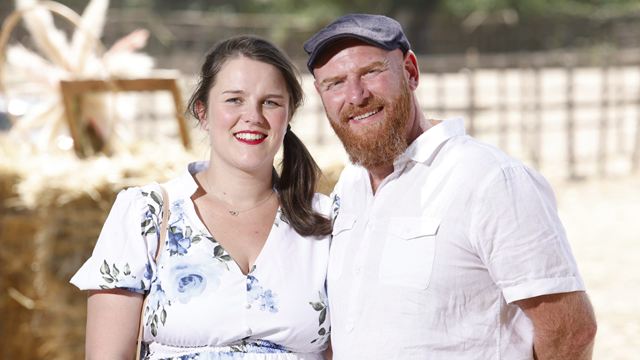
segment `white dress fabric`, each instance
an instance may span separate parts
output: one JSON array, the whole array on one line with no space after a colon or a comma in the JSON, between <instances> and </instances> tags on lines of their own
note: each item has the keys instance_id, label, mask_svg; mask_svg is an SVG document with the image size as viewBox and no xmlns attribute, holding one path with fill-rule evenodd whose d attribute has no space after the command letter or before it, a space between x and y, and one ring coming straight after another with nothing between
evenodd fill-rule
<instances>
[{"instance_id":1,"label":"white dress fabric","mask_svg":"<svg viewBox=\"0 0 640 360\"><path fill-rule=\"evenodd\" d=\"M70 281L82 290L119 288L148 294L148 302L144 312L145 322L143 344L144 359L172 359L319 360L328 342L330 327L325 284L330 237L304 237L296 233L279 209L268 237L249 274L245 275L225 250L215 240L201 221L190 198L197 188L193 175L208 166L203 162L190 164L188 172L164 185L169 195L171 209L165 245L156 265L154 257L158 242L162 207L161 191L158 184L124 190L118 196L105 223L92 255ZM327 216L331 204L326 196L318 194L314 199L314 209Z\"/></svg>"},{"instance_id":2,"label":"white dress fabric","mask_svg":"<svg viewBox=\"0 0 640 360\"><path fill-rule=\"evenodd\" d=\"M514 301L548 294L585 290L558 215L552 190L540 175L497 149L465 135L462 119L445 120L419 136L394 163L394 169L373 194L367 172L363 167L349 166L343 171L335 190L335 202L339 209L334 224L328 275L329 302L332 313L332 341L334 360L419 359L443 360L492 359L533 359L533 335L531 322Z\"/></svg>"}]
</instances>

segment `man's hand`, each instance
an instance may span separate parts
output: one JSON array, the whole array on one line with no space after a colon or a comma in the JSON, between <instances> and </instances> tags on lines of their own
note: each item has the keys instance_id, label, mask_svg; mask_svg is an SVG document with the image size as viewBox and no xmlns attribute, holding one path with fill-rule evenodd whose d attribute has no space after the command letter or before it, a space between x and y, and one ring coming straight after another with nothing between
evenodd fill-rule
<instances>
[{"instance_id":1,"label":"man's hand","mask_svg":"<svg viewBox=\"0 0 640 360\"><path fill-rule=\"evenodd\" d=\"M534 327L534 354L536 359L543 360L578 360L591 359L592 355L594 340L597 328L594 312L590 302L584 291L539 296L514 302L522 309L532 322Z\"/></svg>"}]
</instances>

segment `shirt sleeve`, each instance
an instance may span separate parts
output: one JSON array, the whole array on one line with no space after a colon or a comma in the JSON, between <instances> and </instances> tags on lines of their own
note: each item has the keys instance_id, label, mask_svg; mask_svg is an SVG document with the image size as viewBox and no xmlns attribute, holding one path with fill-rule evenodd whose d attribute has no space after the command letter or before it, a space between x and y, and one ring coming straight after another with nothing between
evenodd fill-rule
<instances>
[{"instance_id":1,"label":"shirt sleeve","mask_svg":"<svg viewBox=\"0 0 640 360\"><path fill-rule=\"evenodd\" d=\"M155 254L159 239L159 227L162 217L161 197L158 190L144 190L140 188L130 188L119 193L111 210L104 224L91 256L82 266L72 278L70 282L82 290L113 289L124 289L140 293L148 291L155 268Z\"/></svg>"},{"instance_id":2,"label":"shirt sleeve","mask_svg":"<svg viewBox=\"0 0 640 360\"><path fill-rule=\"evenodd\" d=\"M557 213L556 201L551 187L541 175L522 165L503 168L481 189L480 195L472 211L471 238L475 240L479 255L487 267L496 285L501 289L507 303L542 295L576 291L581 291L585 289L563 227Z\"/></svg>"}]
</instances>

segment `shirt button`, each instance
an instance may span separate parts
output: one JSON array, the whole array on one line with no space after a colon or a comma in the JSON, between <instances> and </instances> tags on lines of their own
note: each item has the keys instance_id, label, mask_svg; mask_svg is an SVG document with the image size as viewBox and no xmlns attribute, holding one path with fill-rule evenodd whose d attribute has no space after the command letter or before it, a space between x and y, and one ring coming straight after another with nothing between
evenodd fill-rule
<instances>
[{"instance_id":1,"label":"shirt button","mask_svg":"<svg viewBox=\"0 0 640 360\"><path fill-rule=\"evenodd\" d=\"M246 304L245 307L247 309L251 309L251 304Z\"/></svg>"}]
</instances>

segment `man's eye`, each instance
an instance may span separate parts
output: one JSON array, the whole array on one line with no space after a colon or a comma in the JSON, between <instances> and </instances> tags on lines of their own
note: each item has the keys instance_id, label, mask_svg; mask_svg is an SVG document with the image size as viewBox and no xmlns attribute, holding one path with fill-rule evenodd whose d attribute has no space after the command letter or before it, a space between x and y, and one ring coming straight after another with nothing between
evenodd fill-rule
<instances>
[{"instance_id":1,"label":"man's eye","mask_svg":"<svg viewBox=\"0 0 640 360\"><path fill-rule=\"evenodd\" d=\"M343 84L343 81L341 80L337 81L335 81L327 84L325 88L325 90L330 90L334 89L340 85Z\"/></svg>"},{"instance_id":2,"label":"man's eye","mask_svg":"<svg viewBox=\"0 0 640 360\"><path fill-rule=\"evenodd\" d=\"M371 69L366 72L365 75L366 76L371 76L377 74L378 74L383 71L380 69L374 68L376 69Z\"/></svg>"}]
</instances>

